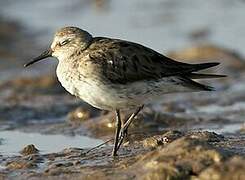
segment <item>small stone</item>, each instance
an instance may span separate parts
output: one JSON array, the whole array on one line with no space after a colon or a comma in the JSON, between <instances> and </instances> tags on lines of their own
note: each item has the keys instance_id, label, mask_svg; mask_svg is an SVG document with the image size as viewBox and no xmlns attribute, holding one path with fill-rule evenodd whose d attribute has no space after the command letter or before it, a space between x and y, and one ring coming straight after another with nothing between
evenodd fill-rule
<instances>
[{"instance_id":1,"label":"small stone","mask_svg":"<svg viewBox=\"0 0 245 180\"><path fill-rule=\"evenodd\" d=\"M28 145L21 150L20 153L21 154L25 156L32 154L36 154L40 152L39 151L33 144L29 144L31 145Z\"/></svg>"}]
</instances>

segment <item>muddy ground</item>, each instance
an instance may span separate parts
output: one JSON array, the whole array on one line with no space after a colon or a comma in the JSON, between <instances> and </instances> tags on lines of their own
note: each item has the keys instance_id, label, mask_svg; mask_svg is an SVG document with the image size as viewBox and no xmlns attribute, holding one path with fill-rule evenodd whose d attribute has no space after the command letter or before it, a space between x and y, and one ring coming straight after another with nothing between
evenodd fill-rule
<instances>
[{"instance_id":1,"label":"muddy ground","mask_svg":"<svg viewBox=\"0 0 245 180\"><path fill-rule=\"evenodd\" d=\"M209 44L186 48L181 51L172 51L167 55L180 60L187 60L192 63L216 60L222 62L220 66L209 71L228 75L228 78L217 79L208 81L209 84L216 87L216 92L207 92L166 95L162 103L149 105L139 114L129 130L129 136L125 141L116 158L111 158L112 142L108 143L104 146L89 152L79 147L72 147L52 153L44 153L36 148L35 144L22 147L19 154L12 155L0 154L0 179L7 179L135 179L245 179L245 129L244 125L245 119L245 59L236 52ZM101 111L92 107L76 98L69 95L58 83L54 73L41 73L41 68L33 72L29 69L23 70L22 66L27 59L37 52L39 48L31 39L32 34L27 34L18 23L0 19L0 67L1 71L0 92L0 131L9 130L14 131L16 130L29 133L37 132L43 134L60 134L72 136L79 135L84 135L106 141L114 136L114 116L112 112ZM44 64L40 67L48 66L54 69L54 64ZM122 116L126 117L131 112L124 112ZM1 148L2 138L0 142Z\"/></svg>"}]
</instances>

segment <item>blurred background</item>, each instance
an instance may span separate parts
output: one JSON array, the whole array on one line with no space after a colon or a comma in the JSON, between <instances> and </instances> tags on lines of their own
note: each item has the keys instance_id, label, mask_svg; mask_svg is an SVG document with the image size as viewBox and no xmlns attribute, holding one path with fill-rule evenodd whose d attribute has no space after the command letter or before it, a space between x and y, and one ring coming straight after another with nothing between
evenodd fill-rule
<instances>
[{"instance_id":1,"label":"blurred background","mask_svg":"<svg viewBox=\"0 0 245 180\"><path fill-rule=\"evenodd\" d=\"M59 28L66 26L77 26L88 31L95 36L104 36L123 39L140 43L164 54L185 62L192 62L219 61L223 64L214 71L223 74L228 74L228 78L210 82L219 91L213 94L179 95L168 96L161 106L152 106L147 110L148 114L159 112L166 120L160 128L182 128L214 130L220 133L231 133L242 129L244 121L245 99L244 69L245 43L244 39L245 35L245 0L239 0L150 0L125 0L121 1L105 0L44 0L40 1L28 0L0 0L0 123L0 133L4 142L0 147L1 153L18 152L25 144L32 143L37 135L32 133L49 134L58 134L76 136L80 140L73 143L71 139L53 136L46 136L36 144L46 152L57 151L72 142L71 145L85 147L94 145L86 142L82 145L81 134L95 138L107 137L113 135L113 114L98 111L66 93L56 80L55 74L56 60L52 59L35 65L24 70L23 65L31 58L38 55L51 44L54 32ZM63 146L54 145L50 147L52 137L54 142L58 140L63 142ZM25 134L16 134L12 141L8 140L13 136L13 131L19 131ZM145 116L142 121L147 123L152 116ZM93 125L87 122L88 119L93 119ZM97 121L98 117L102 117L102 121ZM96 139L95 144L102 141ZM186 123L183 118L190 121ZM33 138L30 142L30 134ZM97 124L101 129L96 128Z\"/></svg>"},{"instance_id":2,"label":"blurred background","mask_svg":"<svg viewBox=\"0 0 245 180\"><path fill-rule=\"evenodd\" d=\"M45 1L22 0L15 1L11 0L7 1L1 1L0 12L3 21L15 22L6 29L0 28L4 31L12 30L15 35L21 32L27 35L23 41L23 50L17 55L21 56L24 53L33 56L41 49L45 48L50 45L54 32L59 28L66 26L77 26L86 30L95 36L106 36L134 41L150 47L158 51L166 54L169 50L176 50L193 45L203 43L210 43L235 50L244 55L245 49L243 37L245 26L243 22L245 15L245 4L243 0L236 0L232 1L226 0L212 0L207 1L197 0L155 0L151 1L143 0L127 0L123 1L101 0L74 0L70 1L60 0ZM26 62L29 57L18 60ZM4 41L9 41L12 39L4 37ZM3 41L0 46L4 46Z\"/></svg>"}]
</instances>

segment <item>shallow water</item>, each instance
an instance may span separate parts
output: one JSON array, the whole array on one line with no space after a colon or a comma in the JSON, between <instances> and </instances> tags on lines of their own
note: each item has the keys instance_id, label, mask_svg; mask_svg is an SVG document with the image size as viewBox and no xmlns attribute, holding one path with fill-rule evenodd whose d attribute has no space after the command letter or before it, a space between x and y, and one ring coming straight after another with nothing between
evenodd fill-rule
<instances>
[{"instance_id":1,"label":"shallow water","mask_svg":"<svg viewBox=\"0 0 245 180\"><path fill-rule=\"evenodd\" d=\"M22 148L30 144L34 144L36 148L40 150L40 153L52 153L61 151L63 149L73 147L86 148L90 148L102 143L102 140L100 140L83 136L77 136L79 135L74 136L56 135L50 135L35 133L28 133L17 131L0 131L1 142L0 147L0 154L3 155L18 155Z\"/></svg>"},{"instance_id":2,"label":"shallow water","mask_svg":"<svg viewBox=\"0 0 245 180\"><path fill-rule=\"evenodd\" d=\"M49 153L53 153L58 152L66 148L76 147L77 148L91 148L103 142L102 140L91 138L89 137L76 135L76 136L55 135L51 135L35 133L28 133L15 130L13 131L0 131L1 142L0 145L0 154L6 156L14 155L18 155L22 148L30 144L34 144L37 149L40 150L40 154ZM219 134L234 133L241 129L242 124L229 124L225 125L216 125L199 126L196 128L207 131L211 131Z\"/></svg>"}]
</instances>

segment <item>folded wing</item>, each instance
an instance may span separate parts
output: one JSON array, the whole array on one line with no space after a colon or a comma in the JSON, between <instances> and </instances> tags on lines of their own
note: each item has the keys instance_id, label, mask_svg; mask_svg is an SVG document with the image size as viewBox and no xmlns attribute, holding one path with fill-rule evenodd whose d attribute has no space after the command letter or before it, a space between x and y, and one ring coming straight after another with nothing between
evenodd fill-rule
<instances>
[{"instance_id":1,"label":"folded wing","mask_svg":"<svg viewBox=\"0 0 245 180\"><path fill-rule=\"evenodd\" d=\"M123 84L137 81L146 80L157 79L169 76L183 76L191 79L206 78L223 77L223 75L211 75L199 74L195 73L195 72L215 66L216 66L220 63L215 62L198 64L191 64L179 62L171 59L153 50L139 44L134 43L126 41L116 39L100 38L95 38L93 44L90 48L91 51L90 56L94 61L102 61L103 71L104 75L111 81L114 83L119 83Z\"/></svg>"}]
</instances>

